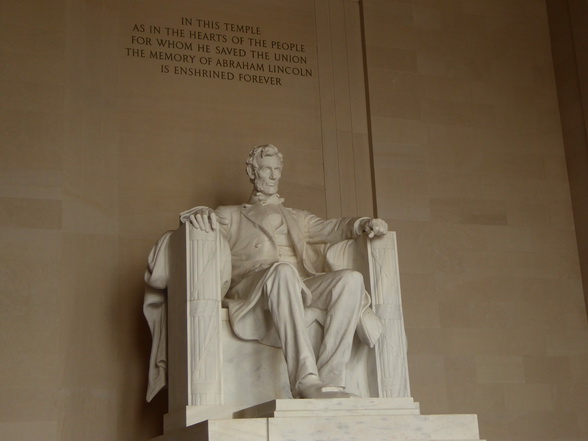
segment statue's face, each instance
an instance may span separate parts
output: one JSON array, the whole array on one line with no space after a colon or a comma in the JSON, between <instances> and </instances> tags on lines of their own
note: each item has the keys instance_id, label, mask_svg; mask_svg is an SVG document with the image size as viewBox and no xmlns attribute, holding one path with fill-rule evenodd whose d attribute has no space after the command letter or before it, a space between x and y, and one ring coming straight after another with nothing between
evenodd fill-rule
<instances>
[{"instance_id":1,"label":"statue's face","mask_svg":"<svg viewBox=\"0 0 588 441\"><path fill-rule=\"evenodd\" d=\"M282 171L282 164L280 160L277 156L265 156L257 160L257 168L255 171L254 185L256 190L266 195L271 195L277 193Z\"/></svg>"}]
</instances>

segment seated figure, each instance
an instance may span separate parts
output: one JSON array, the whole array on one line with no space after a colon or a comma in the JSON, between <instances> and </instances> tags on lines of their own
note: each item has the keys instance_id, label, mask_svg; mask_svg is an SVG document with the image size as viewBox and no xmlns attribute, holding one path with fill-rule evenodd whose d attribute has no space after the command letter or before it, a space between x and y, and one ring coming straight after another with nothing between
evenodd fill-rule
<instances>
[{"instance_id":1,"label":"seated figure","mask_svg":"<svg viewBox=\"0 0 588 441\"><path fill-rule=\"evenodd\" d=\"M277 193L283 165L282 155L274 145L254 147L247 160L247 173L254 187L251 197L242 205L217 207L216 211L205 207L197 207L181 214L181 221L191 223L194 228L207 232L218 230L227 241L230 249L232 266L230 287L225 297L233 330L238 337L282 348L284 355L293 396L305 398L347 397L352 395L345 391L345 369L350 357L353 338L356 333L365 344L372 348L383 330L380 321L369 306L370 301L365 289L362 275L356 271L345 269L323 273L313 258L310 244L331 244L365 234L370 236L386 234L387 226L383 220L366 218L347 218L323 220L305 211L284 207ZM306 327L305 310L309 306L325 312L322 343L316 357Z\"/></svg>"},{"instance_id":2,"label":"seated figure","mask_svg":"<svg viewBox=\"0 0 588 441\"><path fill-rule=\"evenodd\" d=\"M162 236L150 253L144 309L153 336L147 397L149 401L166 383L169 387L170 413L185 416L182 422L170 419L169 427L181 427L207 417L206 409L220 405L227 412L241 408L240 403L259 403L274 398L337 398L353 396L353 392L372 397L410 397L394 233L388 233L385 221L363 217L323 220L303 210L285 208L277 192L282 170L282 156L273 145L254 147L247 160L247 173L254 187L249 200L240 206L196 207L181 214L181 228ZM251 372L254 365L261 366L265 377L239 384L240 372ZM234 363L233 352L255 354L230 369L222 363ZM264 384L274 388L273 392L257 391ZM167 359L174 368L167 379ZM230 326L220 318L226 316L227 307ZM242 393L251 393L250 399L243 399ZM190 413L197 409L200 413L197 417ZM282 355L270 347L281 348ZM370 292L364 288L364 276Z\"/></svg>"}]
</instances>

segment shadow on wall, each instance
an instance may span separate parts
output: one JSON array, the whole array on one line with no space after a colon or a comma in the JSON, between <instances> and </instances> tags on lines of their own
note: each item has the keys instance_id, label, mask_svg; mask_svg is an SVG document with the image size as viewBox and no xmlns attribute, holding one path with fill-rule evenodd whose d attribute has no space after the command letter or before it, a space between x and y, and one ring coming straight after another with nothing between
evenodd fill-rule
<instances>
[{"instance_id":1,"label":"shadow on wall","mask_svg":"<svg viewBox=\"0 0 588 441\"><path fill-rule=\"evenodd\" d=\"M115 302L112 306L113 315L117 317L115 334L116 346L119 351L117 371L119 384L118 391L122 395L119 400L119 407L117 415L122 424L119 423L118 440L134 439L141 441L146 440L160 435L163 431L162 415L168 412L167 394L165 390L158 394L151 402L147 404L146 397L149 359L151 346L151 336L149 328L143 314L144 285L143 278L146 265L148 252L145 251L143 260L136 258L132 261L133 268L128 271L120 271L119 296L126 300Z\"/></svg>"}]
</instances>

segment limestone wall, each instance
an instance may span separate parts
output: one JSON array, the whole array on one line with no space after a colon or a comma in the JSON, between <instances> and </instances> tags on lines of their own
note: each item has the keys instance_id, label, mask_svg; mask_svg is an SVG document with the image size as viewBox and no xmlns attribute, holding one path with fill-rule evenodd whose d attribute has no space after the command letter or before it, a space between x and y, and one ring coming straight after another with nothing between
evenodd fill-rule
<instances>
[{"instance_id":1,"label":"limestone wall","mask_svg":"<svg viewBox=\"0 0 588 441\"><path fill-rule=\"evenodd\" d=\"M479 413L482 437L491 440L577 440L586 439L585 399L588 382L588 337L546 17L543 1L403 1L275 0L163 1L159 0L5 0L0 7L1 56L0 143L0 320L2 324L0 394L0 438L14 440L141 440L160 434L165 397L147 405L144 401L150 335L141 314L143 271L149 249L163 231L177 227L177 213L192 206L238 203L250 192L243 162L250 147L270 142L282 148L287 160L281 192L288 204L326 216L369 214L376 209L398 233L413 395L426 413ZM366 74L369 96L366 106L363 85ZM362 31L367 45L363 70Z\"/></svg>"},{"instance_id":2,"label":"limestone wall","mask_svg":"<svg viewBox=\"0 0 588 441\"><path fill-rule=\"evenodd\" d=\"M378 213L398 232L401 276L408 339L412 392L426 413L477 412L483 439L504 441L572 439L578 440L587 438L585 414L588 364L588 336L566 164L558 108L545 3L537 1L364 1L369 89Z\"/></svg>"}]
</instances>

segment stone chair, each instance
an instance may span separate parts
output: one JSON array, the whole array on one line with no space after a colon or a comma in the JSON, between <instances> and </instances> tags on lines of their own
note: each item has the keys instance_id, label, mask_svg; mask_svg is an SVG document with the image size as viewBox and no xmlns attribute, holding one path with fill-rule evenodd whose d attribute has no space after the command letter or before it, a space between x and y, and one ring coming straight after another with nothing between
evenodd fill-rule
<instances>
[{"instance_id":1,"label":"stone chair","mask_svg":"<svg viewBox=\"0 0 588 441\"><path fill-rule=\"evenodd\" d=\"M219 232L204 233L187 223L175 231L166 233L152 251L146 279L148 285L144 310L154 336L151 358L149 399L163 386L167 375L169 410L164 419L164 432L170 432L210 419L237 417L244 409L275 399L291 398L286 369L281 349L239 339L233 334L222 299L230 280L230 250ZM406 344L401 302L395 233L391 232L371 240L363 236L315 250L323 256L326 271L347 268L362 272L372 303L372 307L383 323L384 332L374 348L370 349L355 338L351 360L347 367L347 389L364 397L397 398L410 397ZM320 311L309 308L307 314L315 314L317 320L309 320L312 340L318 344L321 340Z\"/></svg>"}]
</instances>

